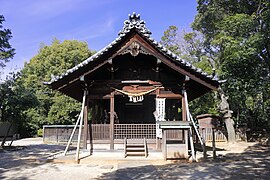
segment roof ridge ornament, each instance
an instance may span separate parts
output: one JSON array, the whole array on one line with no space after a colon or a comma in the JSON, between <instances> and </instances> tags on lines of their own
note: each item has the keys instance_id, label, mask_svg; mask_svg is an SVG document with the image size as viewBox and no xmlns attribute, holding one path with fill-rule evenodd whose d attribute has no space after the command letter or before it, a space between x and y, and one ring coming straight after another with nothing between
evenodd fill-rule
<instances>
[{"instance_id":1,"label":"roof ridge ornament","mask_svg":"<svg viewBox=\"0 0 270 180\"><path fill-rule=\"evenodd\" d=\"M132 14L129 14L129 20L125 20L124 23L123 29L118 33L119 36L123 36L127 33L132 29L136 29L145 36L148 37L152 34L149 29L145 26L145 21L140 19L140 14L136 14L134 11Z\"/></svg>"},{"instance_id":2,"label":"roof ridge ornament","mask_svg":"<svg viewBox=\"0 0 270 180\"><path fill-rule=\"evenodd\" d=\"M129 17L129 21L133 22L134 21L139 21L140 19L140 14L136 14L134 11L133 13L128 15Z\"/></svg>"}]
</instances>

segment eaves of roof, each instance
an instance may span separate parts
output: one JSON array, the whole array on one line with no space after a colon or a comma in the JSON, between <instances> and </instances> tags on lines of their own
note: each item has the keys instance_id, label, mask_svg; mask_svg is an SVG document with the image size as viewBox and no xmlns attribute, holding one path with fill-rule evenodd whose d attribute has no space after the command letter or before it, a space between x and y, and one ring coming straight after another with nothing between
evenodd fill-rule
<instances>
[{"instance_id":1,"label":"eaves of roof","mask_svg":"<svg viewBox=\"0 0 270 180\"><path fill-rule=\"evenodd\" d=\"M124 21L124 25L123 29L119 32L119 36L113 41L105 47L90 57L67 71L59 76L56 76L52 75L51 80L48 82L44 82L44 84L49 85L50 85L55 82L59 81L65 77L75 72L92 62L98 59L104 54L109 51L113 48L125 37L133 30L135 30L142 36L155 48L161 53L169 58L179 64L187 70L191 71L192 72L198 76L214 83L215 84L219 84L221 83L216 76L210 75L209 75L201 69L194 66L190 63L182 59L178 56L166 48L160 43L155 40L151 37L151 33L147 28L145 25L145 21L141 20L140 19L140 14L132 13L134 14L129 15L129 20Z\"/></svg>"}]
</instances>

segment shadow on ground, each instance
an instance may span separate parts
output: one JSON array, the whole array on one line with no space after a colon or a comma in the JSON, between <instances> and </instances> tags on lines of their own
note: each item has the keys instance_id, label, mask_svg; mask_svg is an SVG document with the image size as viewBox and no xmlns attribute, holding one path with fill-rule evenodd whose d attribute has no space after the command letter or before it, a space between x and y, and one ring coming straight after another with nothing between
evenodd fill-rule
<instances>
[{"instance_id":1,"label":"shadow on ground","mask_svg":"<svg viewBox=\"0 0 270 180\"><path fill-rule=\"evenodd\" d=\"M29 173L34 175L35 172L31 172L31 169L35 167L40 166L46 163L48 157L50 156L54 153L59 152L63 150L63 146L58 145L38 144L32 144L34 145L21 146L17 146L9 148L1 149L0 152L0 179L11 178L5 176L5 172L9 172L12 168L12 171L17 172L14 176L16 175L16 179L29 179L26 177L24 177L24 174L20 175L20 171L22 170L27 171L27 169L29 169Z\"/></svg>"},{"instance_id":2,"label":"shadow on ground","mask_svg":"<svg viewBox=\"0 0 270 180\"><path fill-rule=\"evenodd\" d=\"M118 161L117 166L110 166L116 170L106 170L106 174L102 169L102 166L92 164L82 165L72 164L67 166L51 163L47 163L47 158L54 153L63 152L64 146L44 144L31 144L33 145L21 146L14 149L0 151L0 179L31 179L35 178L42 179L68 179L90 179L91 173L95 175L101 174L98 179L182 179L269 179L270 173L270 147L259 144L247 147L244 152L239 154L233 153L228 154L219 158L214 161L210 159L204 162L196 163L186 163L182 162L163 165L153 165L145 161Z\"/></svg>"},{"instance_id":3,"label":"shadow on ground","mask_svg":"<svg viewBox=\"0 0 270 180\"><path fill-rule=\"evenodd\" d=\"M196 163L186 163L170 164L158 166L150 165L135 167L128 167L118 168L118 170L112 172L106 173L99 177L98 179L144 179L269 179L270 173L270 147L258 144L248 147L243 153L239 154L232 153L217 159L214 161L209 160L204 162Z\"/></svg>"}]
</instances>

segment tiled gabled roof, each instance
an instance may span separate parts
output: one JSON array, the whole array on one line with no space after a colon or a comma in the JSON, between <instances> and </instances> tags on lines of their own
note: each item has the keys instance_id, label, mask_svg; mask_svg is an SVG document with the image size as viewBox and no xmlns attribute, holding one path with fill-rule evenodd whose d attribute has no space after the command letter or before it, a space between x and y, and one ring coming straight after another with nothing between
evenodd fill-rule
<instances>
[{"instance_id":1,"label":"tiled gabled roof","mask_svg":"<svg viewBox=\"0 0 270 180\"><path fill-rule=\"evenodd\" d=\"M218 82L218 78L212 75L208 75L205 71L204 73L201 68L197 68L190 63L182 59L178 56L169 50L167 49L161 44L152 38L151 37L151 32L145 25L145 21L140 19L140 14L137 14L133 12L131 15L129 13L129 19L124 21L124 26L122 30L118 33L119 36L113 41L105 47L87 59L80 63L74 67L68 70L60 76L56 76L52 75L51 80L50 82L45 82L45 84L51 84L59 80L85 66L91 62L96 60L97 59L102 55L107 52L115 46L120 41L132 30L134 29L144 37L158 50L165 55L169 57L182 65L188 69L189 69L194 72L199 74L204 77L210 80Z\"/></svg>"}]
</instances>

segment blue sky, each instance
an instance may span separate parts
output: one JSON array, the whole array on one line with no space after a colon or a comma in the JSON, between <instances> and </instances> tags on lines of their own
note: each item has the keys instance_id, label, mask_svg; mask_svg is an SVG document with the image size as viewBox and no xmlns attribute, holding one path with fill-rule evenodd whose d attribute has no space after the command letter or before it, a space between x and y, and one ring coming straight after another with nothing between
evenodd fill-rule
<instances>
[{"instance_id":1,"label":"blue sky","mask_svg":"<svg viewBox=\"0 0 270 180\"><path fill-rule=\"evenodd\" d=\"M196 14L196 0L170 0L166 1L156 0L0 0L0 14L4 14L6 21L2 26L11 29L13 37L10 42L16 50L16 54L4 70L4 75L11 71L17 70L23 68L24 62L28 62L32 57L37 54L41 43L50 44L53 38L61 40L69 40L73 39L87 42L90 49L95 50L99 50L115 39L119 31L122 29L124 20L128 19L128 14L135 12L141 14L141 19L145 20L148 28L152 33L152 37L159 42L164 31L171 25L175 25L181 29L188 29L193 21Z\"/></svg>"}]
</instances>

